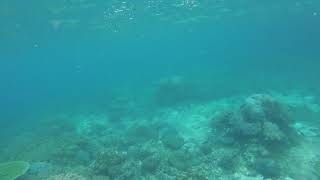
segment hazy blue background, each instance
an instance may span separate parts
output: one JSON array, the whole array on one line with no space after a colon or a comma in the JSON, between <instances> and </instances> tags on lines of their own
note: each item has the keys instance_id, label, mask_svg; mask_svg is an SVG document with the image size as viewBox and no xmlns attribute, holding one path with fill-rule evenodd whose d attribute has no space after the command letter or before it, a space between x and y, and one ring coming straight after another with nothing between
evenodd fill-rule
<instances>
[{"instance_id":1,"label":"hazy blue background","mask_svg":"<svg viewBox=\"0 0 320 180\"><path fill-rule=\"evenodd\" d=\"M0 121L6 125L16 124L43 113L84 107L89 111L106 103L115 94L132 95L143 101L148 99L155 82L164 77L179 75L197 83L212 98L234 95L241 92L257 92L272 89L286 91L300 89L319 94L319 79L320 6L318 1L241 1L172 1L168 2L154 1L129 2L113 1L33 1L1 0L0 5ZM117 9L125 9L118 13ZM181 6L174 5L183 2Z\"/></svg>"}]
</instances>

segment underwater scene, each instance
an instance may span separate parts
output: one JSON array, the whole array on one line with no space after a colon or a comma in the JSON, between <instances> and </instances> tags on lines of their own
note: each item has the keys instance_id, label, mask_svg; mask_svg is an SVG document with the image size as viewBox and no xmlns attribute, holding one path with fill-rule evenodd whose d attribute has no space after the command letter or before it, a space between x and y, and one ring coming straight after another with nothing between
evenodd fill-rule
<instances>
[{"instance_id":1,"label":"underwater scene","mask_svg":"<svg viewBox=\"0 0 320 180\"><path fill-rule=\"evenodd\" d=\"M0 180L320 180L320 0L315 0L126 0L44 0L38 1L0 0Z\"/></svg>"}]
</instances>

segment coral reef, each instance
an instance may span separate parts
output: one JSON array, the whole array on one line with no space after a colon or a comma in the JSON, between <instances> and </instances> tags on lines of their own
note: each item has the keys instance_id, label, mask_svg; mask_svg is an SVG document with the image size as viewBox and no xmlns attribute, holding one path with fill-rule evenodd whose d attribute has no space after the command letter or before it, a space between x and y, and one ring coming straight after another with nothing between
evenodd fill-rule
<instances>
[{"instance_id":1,"label":"coral reef","mask_svg":"<svg viewBox=\"0 0 320 180\"><path fill-rule=\"evenodd\" d=\"M298 132L294 127L294 120L290 119L289 110L285 104L277 100L272 96L264 94L257 94L249 97L238 108L226 110L215 116L211 125L213 129L213 137L217 137L210 141L214 144L219 144L241 150L239 152L230 158L224 159L219 162L220 167L227 167L229 170L236 165L231 163L233 159L240 158L244 160L244 165L266 178L278 178L284 176L284 172L288 172L282 167L286 165L282 164L280 159L286 159L287 152L298 143L301 139Z\"/></svg>"},{"instance_id":2,"label":"coral reef","mask_svg":"<svg viewBox=\"0 0 320 180\"><path fill-rule=\"evenodd\" d=\"M281 168L279 162L276 162L276 160L270 159L266 159L260 158L262 159L257 159L254 166L255 170L264 177L267 178L276 178L281 176Z\"/></svg>"},{"instance_id":3,"label":"coral reef","mask_svg":"<svg viewBox=\"0 0 320 180\"><path fill-rule=\"evenodd\" d=\"M141 167L143 171L153 173L159 168L159 162L161 161L159 157L155 156L150 156L146 158L142 161L142 167Z\"/></svg>"},{"instance_id":4,"label":"coral reef","mask_svg":"<svg viewBox=\"0 0 320 180\"><path fill-rule=\"evenodd\" d=\"M92 167L94 172L101 175L115 176L117 173L117 169L121 169L117 167L119 167L123 164L126 159L126 157L125 159L126 153L122 152L120 152L117 150L112 148L110 149L106 149L99 153Z\"/></svg>"},{"instance_id":5,"label":"coral reef","mask_svg":"<svg viewBox=\"0 0 320 180\"><path fill-rule=\"evenodd\" d=\"M256 143L264 146L271 150L278 150L285 149L283 145L292 145L298 140L298 135L296 131L292 126L294 122L289 117L288 112L283 104L273 98L272 96L263 94L257 94L247 98L240 108L232 111L227 111L222 113L213 120L213 128L216 132L220 141L226 144L238 144L242 146L252 143Z\"/></svg>"},{"instance_id":6,"label":"coral reef","mask_svg":"<svg viewBox=\"0 0 320 180\"><path fill-rule=\"evenodd\" d=\"M67 115L51 119L59 119L58 124L51 129L45 126L48 130L43 130L20 134L11 145L2 151L4 160L19 159L30 160L31 164L28 172L23 176L26 180L57 179L84 179L93 180L112 179L116 180L133 179L197 179L201 180L210 179L237 179L250 180L275 179L279 180L302 179L306 177L313 179L318 176L319 162L315 161L320 146L318 126L311 125L292 117L292 113L297 114L300 108L313 110L304 100L300 102L297 96L292 105L292 99L278 94L269 95L263 94L258 94L247 97L238 97L226 98L198 104L196 103L169 107L165 106L148 113L137 116L130 113L118 111L121 122L111 120L109 114L113 112ZM62 123L66 117L66 126ZM293 111L291 105L295 106ZM107 111L112 111L110 107ZM23 152L20 147L24 147Z\"/></svg>"},{"instance_id":7,"label":"coral reef","mask_svg":"<svg viewBox=\"0 0 320 180\"><path fill-rule=\"evenodd\" d=\"M86 178L80 175L73 173L66 173L64 174L60 174L52 176L51 175L48 179L47 177L47 180L86 180Z\"/></svg>"}]
</instances>

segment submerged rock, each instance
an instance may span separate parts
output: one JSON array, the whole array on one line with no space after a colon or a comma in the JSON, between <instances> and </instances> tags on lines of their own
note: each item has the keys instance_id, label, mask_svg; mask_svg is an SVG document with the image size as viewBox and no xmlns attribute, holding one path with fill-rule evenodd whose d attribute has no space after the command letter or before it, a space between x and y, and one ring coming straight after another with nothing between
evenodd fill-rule
<instances>
[{"instance_id":1,"label":"submerged rock","mask_svg":"<svg viewBox=\"0 0 320 180\"><path fill-rule=\"evenodd\" d=\"M173 167L177 169L182 170L184 171L188 169L193 165L195 164L196 157L192 156L195 155L190 152L186 151L182 150L176 151L171 153L168 157L168 163Z\"/></svg>"},{"instance_id":2,"label":"submerged rock","mask_svg":"<svg viewBox=\"0 0 320 180\"><path fill-rule=\"evenodd\" d=\"M222 168L223 169L228 172L232 172L235 171L235 167L236 169L238 159L236 154L229 153L231 154L227 154L220 158L218 162L218 166Z\"/></svg>"},{"instance_id":3,"label":"submerged rock","mask_svg":"<svg viewBox=\"0 0 320 180\"><path fill-rule=\"evenodd\" d=\"M258 159L255 163L255 169L258 173L262 175L266 178L276 178L281 176L281 168L279 164L279 163L274 160L270 159Z\"/></svg>"},{"instance_id":4,"label":"submerged rock","mask_svg":"<svg viewBox=\"0 0 320 180\"><path fill-rule=\"evenodd\" d=\"M128 150L128 156L131 156L129 157L135 159L139 160L143 160L148 157L153 155L153 152L151 150L144 147L138 146L131 146Z\"/></svg>"},{"instance_id":5,"label":"submerged rock","mask_svg":"<svg viewBox=\"0 0 320 180\"><path fill-rule=\"evenodd\" d=\"M173 150L177 150L181 148L184 144L185 143L184 138L177 133L168 133L164 135L161 139L162 143L167 147Z\"/></svg>"},{"instance_id":6,"label":"submerged rock","mask_svg":"<svg viewBox=\"0 0 320 180\"><path fill-rule=\"evenodd\" d=\"M141 167L143 171L149 173L153 173L158 169L160 161L161 161L159 157L155 156L151 156L149 157L148 157L142 161L142 165Z\"/></svg>"}]
</instances>

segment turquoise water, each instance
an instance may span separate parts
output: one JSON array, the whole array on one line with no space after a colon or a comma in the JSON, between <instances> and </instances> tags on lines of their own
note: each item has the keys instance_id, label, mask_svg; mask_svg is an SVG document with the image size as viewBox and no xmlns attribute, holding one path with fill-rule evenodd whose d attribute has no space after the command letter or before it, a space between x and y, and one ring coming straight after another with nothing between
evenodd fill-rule
<instances>
[{"instance_id":1,"label":"turquoise water","mask_svg":"<svg viewBox=\"0 0 320 180\"><path fill-rule=\"evenodd\" d=\"M1 0L0 5L0 134L2 141L0 145L0 162L24 161L30 164L29 170L19 179L162 179L318 179L320 172L320 156L317 150L320 146L320 92L319 81L320 3L315 0L304 1L274 0L264 2L244 0L240 1L228 0L175 0L169 1L159 0L121 1L82 0L34 1ZM0 180L5 178L0 165Z\"/></svg>"}]
</instances>

